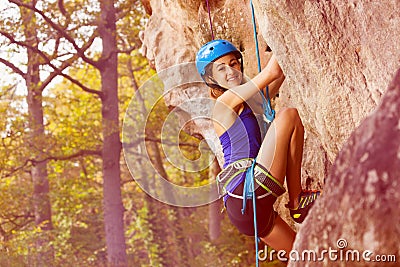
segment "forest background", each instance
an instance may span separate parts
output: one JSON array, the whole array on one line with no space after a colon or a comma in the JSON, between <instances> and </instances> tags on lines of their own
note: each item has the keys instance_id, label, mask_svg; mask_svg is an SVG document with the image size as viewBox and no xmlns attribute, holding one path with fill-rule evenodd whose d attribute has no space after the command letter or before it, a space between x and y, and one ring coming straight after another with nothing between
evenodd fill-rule
<instances>
[{"instance_id":1,"label":"forest background","mask_svg":"<svg viewBox=\"0 0 400 267\"><path fill-rule=\"evenodd\" d=\"M122 151L122 129L125 113L133 96L138 93L139 88L156 74L139 51L141 44L139 35L148 18L139 0L101 1L75 0L66 1L14 0L1 0L0 6L0 111L2 115L0 121L0 266L249 266L254 264L253 239L239 234L227 221L226 216L220 214L221 203L217 202L198 207L180 208L161 203L143 192L133 178L126 165ZM210 168L189 174L169 166L160 141L160 124L168 115L169 109L161 103L156 109L145 99L155 92L149 91L142 99L142 106L130 119L139 121L146 110L154 109L146 122L146 148L155 167L167 180L180 185L194 186L208 183L218 170L216 162L211 160ZM199 140L180 131L180 147L171 147L194 161L200 157ZM139 160L136 169L130 171L141 171ZM279 264L262 262L262 266Z\"/></svg>"}]
</instances>

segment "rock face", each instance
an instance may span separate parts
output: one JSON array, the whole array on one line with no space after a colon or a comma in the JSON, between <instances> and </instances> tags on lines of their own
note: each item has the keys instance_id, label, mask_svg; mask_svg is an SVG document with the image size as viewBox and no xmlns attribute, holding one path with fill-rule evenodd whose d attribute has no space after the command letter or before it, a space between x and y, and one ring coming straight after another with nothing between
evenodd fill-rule
<instances>
[{"instance_id":1,"label":"rock face","mask_svg":"<svg viewBox=\"0 0 400 267\"><path fill-rule=\"evenodd\" d=\"M282 92L282 99L289 104L293 105L299 109L307 129L320 139L330 161L332 161L348 136L364 117L376 106L395 72L400 65L400 43L396 40L400 30L399 1L331 1L281 1L257 1L258 19L263 34L277 56L287 77L288 90Z\"/></svg>"},{"instance_id":2,"label":"rock face","mask_svg":"<svg viewBox=\"0 0 400 267\"><path fill-rule=\"evenodd\" d=\"M259 27L259 41L263 52L267 45L272 48L287 78L276 102L276 107L291 106L298 109L306 130L306 139L303 163L303 183L306 187L323 188L326 192L321 203L315 210L322 218L320 222L315 216L313 222L309 221L310 228L329 226L332 232L329 238L341 234L349 239L349 244L361 246L371 241L376 248L396 226L383 234L383 229L376 231L382 225L377 219L368 224L362 215L366 208L371 208L373 198L387 200L387 196L396 186L389 187L389 182L396 181L395 171L389 168L399 168L398 160L394 166L383 165L382 159L388 156L384 149L378 149L372 154L373 144L366 142L377 135L370 122L352 137L350 147L356 146L357 156L351 165L344 165L343 160L350 160L350 155L342 155L336 164L332 178L328 178L330 167L346 141L362 120L376 108L400 64L400 1L394 0L311 1L253 0ZM155 0L142 0L151 16L143 36L143 52L158 71L185 62L193 62L200 46L211 39L211 35L206 4L204 0L175 1ZM246 75L253 76L257 69L254 51L254 44L249 1L245 0L209 0L215 38L229 39L243 51ZM190 99L202 96L207 97L207 89L200 83L176 87L166 95L166 103L173 108ZM190 120L186 128L191 134L203 137L211 142L216 140L210 125L201 120ZM385 207L382 202L381 210L377 213L383 220L398 221L399 213ZM190 118L205 106L197 105L180 109L182 118ZM386 103L379 107L383 116L390 111L397 117L397 125L393 118L393 127L399 127L398 118L394 109L399 110L399 101L392 108L386 109ZM336 210L322 212L322 206L340 210L341 214L349 217L342 232L341 218L333 215ZM179 80L186 73L182 70L165 76L164 84L172 84L171 79ZM305 247L307 242L318 243L315 236L308 238L301 231L297 243ZM262 53L263 65L267 62L271 53ZM356 233L354 226L364 223L365 228ZM391 161L394 165L399 155L398 149ZM387 147L382 138L377 141L382 148ZM325 212L333 221L331 225L325 218ZM398 132L389 137L399 140ZM358 195L357 202L349 197ZM344 175L347 168L353 173ZM338 184L341 191L333 191ZM373 218L377 216L372 213L366 213ZM360 203L360 197L367 198ZM216 147L216 151L220 156L220 150ZM389 94L394 95L395 88ZM350 216L356 218L352 222ZM387 99L394 98L388 95ZM374 119L376 124L381 123Z\"/></svg>"},{"instance_id":3,"label":"rock face","mask_svg":"<svg viewBox=\"0 0 400 267\"><path fill-rule=\"evenodd\" d=\"M400 216L399 204L400 198L400 69L378 108L362 122L359 128L355 130L339 154L326 183L323 195L311 211L303 226L298 233L294 248L298 251L327 249L330 247L336 250L343 247L343 251L356 250L360 253L360 262L330 261L325 257L325 266L347 266L351 265L365 266L367 262L362 259L362 251L369 250L374 254L366 255L372 260L378 255L395 255L398 261L400 254L398 239L400 235L400 227L398 223ZM290 266L304 266L304 262L292 262ZM399 266L394 262L388 262L384 265ZM346 240L347 244L343 241L338 243L340 239Z\"/></svg>"}]
</instances>

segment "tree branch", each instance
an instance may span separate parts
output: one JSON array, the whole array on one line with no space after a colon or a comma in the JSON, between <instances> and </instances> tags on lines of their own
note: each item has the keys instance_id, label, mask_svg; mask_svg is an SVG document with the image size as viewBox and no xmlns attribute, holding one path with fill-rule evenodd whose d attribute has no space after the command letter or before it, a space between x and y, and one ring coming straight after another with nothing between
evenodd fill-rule
<instances>
[{"instance_id":1,"label":"tree branch","mask_svg":"<svg viewBox=\"0 0 400 267\"><path fill-rule=\"evenodd\" d=\"M0 58L0 62L4 64L6 66L13 70L13 71L21 76L25 79L26 75L25 73L13 64L10 62L2 58Z\"/></svg>"},{"instance_id":2,"label":"tree branch","mask_svg":"<svg viewBox=\"0 0 400 267\"><path fill-rule=\"evenodd\" d=\"M197 148L198 148L198 145L196 144L184 142L181 142L177 143L166 140L162 140L159 138L155 138L146 136L144 141L146 141L158 143L165 145L172 146L178 145L179 147L182 146ZM124 147L129 148L135 147L143 140L141 139L138 140L134 142L129 143L125 143L124 141Z\"/></svg>"},{"instance_id":3,"label":"tree branch","mask_svg":"<svg viewBox=\"0 0 400 267\"><path fill-rule=\"evenodd\" d=\"M24 169L31 161L29 158L28 160L27 160L21 165L15 168L14 168L11 170L6 174L1 177L3 178L8 177L12 176L12 175L20 170Z\"/></svg>"},{"instance_id":4,"label":"tree branch","mask_svg":"<svg viewBox=\"0 0 400 267\"><path fill-rule=\"evenodd\" d=\"M91 156L89 155L98 156L102 156L102 154L101 150L81 150L71 155L53 156L49 156L45 158L39 160L33 159L29 160L35 165L36 164L42 163L49 160L57 160L55 161L62 160L70 160L78 157L85 156Z\"/></svg>"},{"instance_id":5,"label":"tree branch","mask_svg":"<svg viewBox=\"0 0 400 267\"><path fill-rule=\"evenodd\" d=\"M14 99L15 89L17 86L18 85L14 84L12 85L11 85L7 88L3 88L2 93L0 95L0 99L4 97L7 97L9 101ZM4 141L3 139L3 143L4 145Z\"/></svg>"},{"instance_id":6,"label":"tree branch","mask_svg":"<svg viewBox=\"0 0 400 267\"><path fill-rule=\"evenodd\" d=\"M42 163L49 160L70 160L78 157L94 155L92 156L102 156L101 150L81 150L71 155L65 155L59 156L51 155L45 158L39 160L35 159L28 159L21 165L11 170L6 174L2 176L2 178L9 177L11 176L18 171L23 169L29 165L30 164L34 165L37 164Z\"/></svg>"},{"instance_id":7,"label":"tree branch","mask_svg":"<svg viewBox=\"0 0 400 267\"><path fill-rule=\"evenodd\" d=\"M82 50L76 43L73 37L72 37L68 34L66 32L61 26L55 23L48 17L44 14L44 12L29 4L26 4L21 1L17 0L8 0L11 2L19 6L27 8L33 11L38 14L54 29L61 34L61 36L71 43L74 48L77 52L80 57L86 62L98 68L100 67L100 63L89 58L84 54L85 50Z\"/></svg>"},{"instance_id":8,"label":"tree branch","mask_svg":"<svg viewBox=\"0 0 400 267\"><path fill-rule=\"evenodd\" d=\"M19 219L23 219L34 218L34 215L29 212L28 213L20 215L12 214L13 213L5 214L1 214L1 217L8 220L10 222L17 226L19 226L20 225L14 222Z\"/></svg>"},{"instance_id":9,"label":"tree branch","mask_svg":"<svg viewBox=\"0 0 400 267\"><path fill-rule=\"evenodd\" d=\"M54 74L49 76L43 84L42 84L40 89L43 90L51 81L56 75L60 75L64 77L81 88L85 91L90 93L97 94L101 98L103 97L103 93L98 90L91 89L87 87L78 81L74 79L68 75L62 73L63 70L72 64L72 61L76 60L76 58L79 54L77 56L71 57L71 62L69 60L62 64L61 68L56 67L50 60L46 54L40 50L25 43L20 41L15 40L12 35L4 31L0 31L0 33L7 38L13 43L21 46L31 50L38 54L43 58L45 63L49 65L54 70ZM94 40L95 38L93 35L87 45L87 49Z\"/></svg>"},{"instance_id":10,"label":"tree branch","mask_svg":"<svg viewBox=\"0 0 400 267\"><path fill-rule=\"evenodd\" d=\"M2 217L5 221L0 224L0 228L3 225L7 224L11 224L15 227L13 227L7 231L6 231L3 229L2 228L1 234L6 237L7 236L15 231L23 228L29 224L34 221L34 215L28 212L27 214L19 215L10 215L14 218L12 218L9 216L5 216L5 214L1 214L0 217ZM25 220L21 223L19 223L15 222L19 219L23 219ZM10 228L9 226L6 228Z\"/></svg>"},{"instance_id":11,"label":"tree branch","mask_svg":"<svg viewBox=\"0 0 400 267\"><path fill-rule=\"evenodd\" d=\"M132 46L128 48L123 50L118 50L117 53L121 53L129 55L133 51L138 48L135 47L137 46Z\"/></svg>"},{"instance_id":12,"label":"tree branch","mask_svg":"<svg viewBox=\"0 0 400 267\"><path fill-rule=\"evenodd\" d=\"M67 60L63 61L62 65L58 68L55 69L54 72L51 73L42 84L42 88L45 88L56 76L61 74L63 70L67 68L72 65L72 63L80 57L78 54L76 54ZM96 37L94 33L85 44L82 48L83 51L86 51L92 44ZM96 93L100 93L100 91L96 91ZM52 56L55 57L55 55ZM87 87L84 88L87 89Z\"/></svg>"},{"instance_id":13,"label":"tree branch","mask_svg":"<svg viewBox=\"0 0 400 267\"><path fill-rule=\"evenodd\" d=\"M24 47L33 51L36 53L37 53L43 58L45 63L49 64L52 68L56 69L58 67L56 67L52 64L51 64L50 60L46 54L40 50L36 48L31 46L26 43L25 42L16 40L10 33L4 31L0 31L0 33L8 39L10 40L10 42L20 46Z\"/></svg>"},{"instance_id":14,"label":"tree branch","mask_svg":"<svg viewBox=\"0 0 400 267\"><path fill-rule=\"evenodd\" d=\"M62 71L72 65L72 64L78 57L79 56L75 55L63 62L60 68L57 68L52 72L50 74L46 79L41 85L41 89L43 89L57 76L62 74Z\"/></svg>"},{"instance_id":15,"label":"tree branch","mask_svg":"<svg viewBox=\"0 0 400 267\"><path fill-rule=\"evenodd\" d=\"M74 84L80 87L83 91L94 94L98 95L101 100L104 96L103 92L98 90L92 89L87 87L77 80L66 74L62 73L60 73L60 75L67 79Z\"/></svg>"}]
</instances>

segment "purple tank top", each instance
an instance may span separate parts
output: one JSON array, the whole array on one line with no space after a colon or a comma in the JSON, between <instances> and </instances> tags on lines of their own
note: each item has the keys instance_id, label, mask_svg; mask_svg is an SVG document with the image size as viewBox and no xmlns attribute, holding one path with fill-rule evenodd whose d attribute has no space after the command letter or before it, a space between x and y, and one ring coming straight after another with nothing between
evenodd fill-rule
<instances>
[{"instance_id":1,"label":"purple tank top","mask_svg":"<svg viewBox=\"0 0 400 267\"><path fill-rule=\"evenodd\" d=\"M219 137L222 147L225 161L223 166L224 168L232 162L245 158L255 158L259 151L261 144L261 136L259 124L254 114L248 105L244 103L244 108L243 110L230 128ZM230 183L227 187L227 190L231 192L244 180L245 174L244 172L241 178L234 183Z\"/></svg>"}]
</instances>

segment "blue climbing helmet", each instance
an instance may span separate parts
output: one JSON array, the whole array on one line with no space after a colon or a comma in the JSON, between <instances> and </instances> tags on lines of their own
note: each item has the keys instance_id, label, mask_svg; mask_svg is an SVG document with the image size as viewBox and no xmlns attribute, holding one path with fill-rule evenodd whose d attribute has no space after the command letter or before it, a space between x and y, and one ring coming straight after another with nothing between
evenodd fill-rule
<instances>
[{"instance_id":1,"label":"blue climbing helmet","mask_svg":"<svg viewBox=\"0 0 400 267\"><path fill-rule=\"evenodd\" d=\"M240 62L242 71L243 71L242 55L240 51L230 42L226 40L218 39L217 40L213 40L207 43L200 48L196 56L196 66L199 73L203 80L207 83L205 79L206 71L206 67L217 59L230 53L234 53L237 58Z\"/></svg>"}]
</instances>

